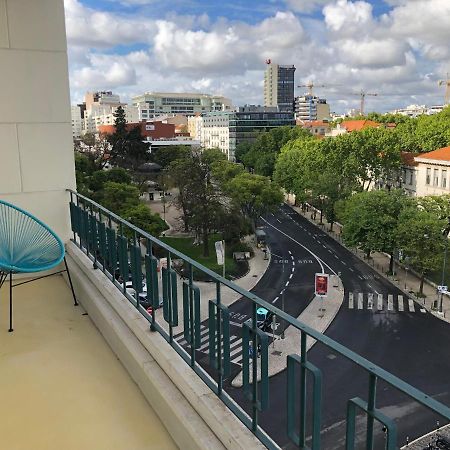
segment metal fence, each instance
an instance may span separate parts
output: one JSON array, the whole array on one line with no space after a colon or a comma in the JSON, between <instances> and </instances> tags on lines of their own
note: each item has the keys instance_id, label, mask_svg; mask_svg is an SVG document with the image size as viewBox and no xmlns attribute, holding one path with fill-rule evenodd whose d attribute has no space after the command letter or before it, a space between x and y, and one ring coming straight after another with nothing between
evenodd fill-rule
<instances>
[{"instance_id":1,"label":"metal fence","mask_svg":"<svg viewBox=\"0 0 450 450\"><path fill-rule=\"evenodd\" d=\"M269 448L279 448L260 426L260 415L270 407L269 351L270 337L258 327L257 311L261 306L289 325L298 329L301 335L298 353L287 356L286 411L286 433L297 448L317 450L321 448L322 387L322 371L309 361L306 349L308 335L366 372L368 380L367 400L356 396L347 400L345 445L347 450L355 449L356 415L362 412L367 416L365 449L374 450L374 425L376 421L382 424L386 433L385 448L391 450L398 448L396 422L382 413L376 406L377 394L377 383L381 380L445 419L450 421L450 409L432 398L326 336L309 327L255 295L243 289L174 249L88 198L70 190L70 212L74 243L92 259L95 268L101 269L149 323L150 330L159 332L192 369L244 424ZM225 389L233 374L230 353L230 314L227 306L222 303L221 296L224 289L230 289L245 298L251 305L251 318L242 326L242 366L238 371L242 371L243 389L246 405L234 401ZM201 291L194 280L194 271L199 271L208 276L215 285L215 298L208 300L208 318L201 320ZM182 281L173 264L174 260L183 261L184 268ZM201 333L207 328L208 344L202 346ZM166 258L166 264L161 268L161 258Z\"/></svg>"}]
</instances>

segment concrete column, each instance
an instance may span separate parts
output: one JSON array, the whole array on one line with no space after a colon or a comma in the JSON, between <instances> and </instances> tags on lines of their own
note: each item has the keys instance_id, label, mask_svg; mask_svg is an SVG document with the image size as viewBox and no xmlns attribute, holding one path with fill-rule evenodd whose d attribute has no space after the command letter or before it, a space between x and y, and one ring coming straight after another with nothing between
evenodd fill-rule
<instances>
[{"instance_id":1,"label":"concrete column","mask_svg":"<svg viewBox=\"0 0 450 450\"><path fill-rule=\"evenodd\" d=\"M0 0L0 198L28 210L49 225L65 242L69 236L68 194L64 190L75 187L75 176L72 137L64 10L63 0Z\"/></svg>"}]
</instances>

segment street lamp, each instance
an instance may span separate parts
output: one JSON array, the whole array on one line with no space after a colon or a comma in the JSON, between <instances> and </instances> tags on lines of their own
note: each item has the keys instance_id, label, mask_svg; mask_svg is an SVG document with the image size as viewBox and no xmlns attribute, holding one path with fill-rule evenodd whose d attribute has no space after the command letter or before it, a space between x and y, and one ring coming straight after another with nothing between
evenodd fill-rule
<instances>
[{"instance_id":1,"label":"street lamp","mask_svg":"<svg viewBox=\"0 0 450 450\"><path fill-rule=\"evenodd\" d=\"M282 257L278 255L271 252L270 251L270 255L272 255L278 258L282 261L282 277L284 283L285 265L285 259ZM281 309L284 313L285 311L284 294L286 287L285 285L281 293ZM285 335L284 332L284 328L283 326L281 334L281 338L284 339Z\"/></svg>"}]
</instances>

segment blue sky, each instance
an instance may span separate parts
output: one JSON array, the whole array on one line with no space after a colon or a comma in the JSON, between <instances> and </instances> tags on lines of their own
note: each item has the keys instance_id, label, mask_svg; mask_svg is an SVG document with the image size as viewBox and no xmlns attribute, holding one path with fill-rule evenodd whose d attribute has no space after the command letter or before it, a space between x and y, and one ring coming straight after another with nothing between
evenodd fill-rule
<instances>
[{"instance_id":1,"label":"blue sky","mask_svg":"<svg viewBox=\"0 0 450 450\"><path fill-rule=\"evenodd\" d=\"M363 89L381 94L368 102L368 109L383 111L412 104L441 104L443 96L436 83L450 68L450 0L239 0L217 1L180 0L65 0L72 101L79 101L86 90L105 89L116 91L126 102L133 95L146 91L198 91L224 94L230 97L236 105L262 102L262 84L265 58L270 58L276 63L297 65L296 80L300 85L312 80L320 84L340 84L343 88L317 91L328 98L333 111L341 112L358 105L358 98L348 94Z\"/></svg>"}]
</instances>

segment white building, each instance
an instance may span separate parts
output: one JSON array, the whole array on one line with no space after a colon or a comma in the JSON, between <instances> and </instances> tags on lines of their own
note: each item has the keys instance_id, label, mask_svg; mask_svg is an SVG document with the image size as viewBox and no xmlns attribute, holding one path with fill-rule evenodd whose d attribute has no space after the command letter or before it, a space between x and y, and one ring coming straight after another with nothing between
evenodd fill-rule
<instances>
[{"instance_id":1,"label":"white building","mask_svg":"<svg viewBox=\"0 0 450 450\"><path fill-rule=\"evenodd\" d=\"M308 94L303 95L295 98L295 116L296 120L307 121L317 121L330 120L330 107L327 103L326 99L321 98Z\"/></svg>"},{"instance_id":2,"label":"white building","mask_svg":"<svg viewBox=\"0 0 450 450\"><path fill-rule=\"evenodd\" d=\"M228 111L232 109L232 101L225 97L217 95L202 94L196 93L166 93L148 92L141 95L136 96L132 98L132 104L138 108L139 120L144 120L162 115L179 114L183 114L188 116L192 116L198 113L202 113L218 111Z\"/></svg>"},{"instance_id":3,"label":"white building","mask_svg":"<svg viewBox=\"0 0 450 450\"><path fill-rule=\"evenodd\" d=\"M212 113L202 117L202 121L199 121L201 127L200 138L201 144L203 148L219 148L227 157L230 160L234 159L234 155L230 150L230 143L229 114L216 114Z\"/></svg>"},{"instance_id":4,"label":"white building","mask_svg":"<svg viewBox=\"0 0 450 450\"><path fill-rule=\"evenodd\" d=\"M446 105L436 105L432 106L420 105L410 105L405 108L397 109L390 112L393 114L398 114L408 116L412 118L417 117L421 115L431 115L436 114L440 112L444 109Z\"/></svg>"},{"instance_id":5,"label":"white building","mask_svg":"<svg viewBox=\"0 0 450 450\"><path fill-rule=\"evenodd\" d=\"M419 196L433 195L450 194L450 182L449 178L450 172L450 147L446 147L434 151L422 154L414 158L417 165L417 182L416 195Z\"/></svg>"},{"instance_id":6,"label":"white building","mask_svg":"<svg viewBox=\"0 0 450 450\"><path fill-rule=\"evenodd\" d=\"M76 139L80 138L83 133L84 125L83 126L83 121L81 109L79 105L71 106L72 131L72 134L74 139Z\"/></svg>"},{"instance_id":7,"label":"white building","mask_svg":"<svg viewBox=\"0 0 450 450\"><path fill-rule=\"evenodd\" d=\"M188 117L188 131L190 135L193 139L196 139L201 140L201 135L203 127L203 118L201 115L198 115L194 116Z\"/></svg>"}]
</instances>

